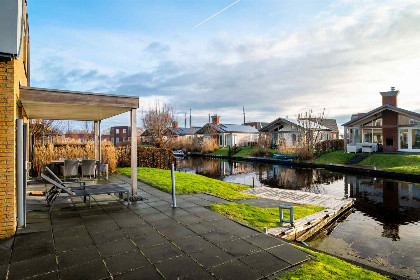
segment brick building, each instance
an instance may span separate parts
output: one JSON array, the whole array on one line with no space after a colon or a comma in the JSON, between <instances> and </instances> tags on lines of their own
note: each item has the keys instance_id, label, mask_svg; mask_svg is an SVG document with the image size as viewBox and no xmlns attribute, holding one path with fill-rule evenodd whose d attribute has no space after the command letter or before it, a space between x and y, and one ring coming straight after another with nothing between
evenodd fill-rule
<instances>
[{"instance_id":1,"label":"brick building","mask_svg":"<svg viewBox=\"0 0 420 280\"><path fill-rule=\"evenodd\" d=\"M131 130L129 126L116 126L110 128L110 141L114 143L114 145L115 145L121 142L130 140Z\"/></svg>"},{"instance_id":2,"label":"brick building","mask_svg":"<svg viewBox=\"0 0 420 280\"><path fill-rule=\"evenodd\" d=\"M354 114L349 122L343 124L344 128L344 139L346 148L358 144L368 143L371 144L377 144L382 148L384 152L420 152L420 113L409 111L398 107L398 99L399 91L392 87L390 91L380 92L382 99L382 106L376 108L367 113L362 113Z\"/></svg>"},{"instance_id":3,"label":"brick building","mask_svg":"<svg viewBox=\"0 0 420 280\"><path fill-rule=\"evenodd\" d=\"M29 59L29 33L26 9L26 1L21 0L19 1L12 1L2 2L6 9L0 12L0 123L0 238L12 236L15 232L16 228L16 134L16 119L23 119L24 123L28 123L28 119L24 116L24 112L20 100L20 86L30 86ZM11 15L10 11L16 14ZM16 29L8 28L12 26Z\"/></svg>"}]
</instances>

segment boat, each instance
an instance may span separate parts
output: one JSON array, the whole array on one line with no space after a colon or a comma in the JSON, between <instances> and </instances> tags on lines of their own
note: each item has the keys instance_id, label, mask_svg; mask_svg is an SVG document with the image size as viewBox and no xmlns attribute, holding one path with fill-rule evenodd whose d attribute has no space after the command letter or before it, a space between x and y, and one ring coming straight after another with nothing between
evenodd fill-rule
<instances>
[{"instance_id":1,"label":"boat","mask_svg":"<svg viewBox=\"0 0 420 280\"><path fill-rule=\"evenodd\" d=\"M186 154L186 151L181 150L177 150L173 152L174 156L182 157L186 156L187 152Z\"/></svg>"},{"instance_id":2,"label":"boat","mask_svg":"<svg viewBox=\"0 0 420 280\"><path fill-rule=\"evenodd\" d=\"M296 157L295 155L285 154L273 154L273 158L278 159L295 159Z\"/></svg>"}]
</instances>

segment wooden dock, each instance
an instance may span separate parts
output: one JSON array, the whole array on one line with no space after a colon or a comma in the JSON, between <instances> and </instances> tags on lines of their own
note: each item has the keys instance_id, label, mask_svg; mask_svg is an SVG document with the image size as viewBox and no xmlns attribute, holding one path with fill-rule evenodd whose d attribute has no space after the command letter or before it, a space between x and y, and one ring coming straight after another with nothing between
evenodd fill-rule
<instances>
[{"instance_id":1,"label":"wooden dock","mask_svg":"<svg viewBox=\"0 0 420 280\"><path fill-rule=\"evenodd\" d=\"M307 204L321 206L327 208L324 210L319 212L294 221L293 225L285 223L282 227L279 227L268 229L268 233L289 240L304 241L325 227L342 214L346 212L352 207L353 203L352 199L341 198L329 195L312 193L292 190L276 189L268 187L259 187L242 191L244 193L278 201L280 206L282 202L298 204Z\"/></svg>"}]
</instances>

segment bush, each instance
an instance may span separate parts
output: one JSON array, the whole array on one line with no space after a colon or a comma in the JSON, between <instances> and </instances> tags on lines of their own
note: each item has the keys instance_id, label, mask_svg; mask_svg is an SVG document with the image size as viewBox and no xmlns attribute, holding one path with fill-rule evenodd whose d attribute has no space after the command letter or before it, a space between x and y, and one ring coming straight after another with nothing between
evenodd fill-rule
<instances>
[{"instance_id":1,"label":"bush","mask_svg":"<svg viewBox=\"0 0 420 280\"><path fill-rule=\"evenodd\" d=\"M334 140L327 140L319 142L316 143L314 149L315 150L314 153L316 156L319 156L326 153L334 151L343 150L344 150L344 140L342 139L336 139Z\"/></svg>"},{"instance_id":2,"label":"bush","mask_svg":"<svg viewBox=\"0 0 420 280\"><path fill-rule=\"evenodd\" d=\"M175 162L175 159L172 151L168 149L151 147L137 147L138 158L137 165L139 167L148 167L164 169L169 169L171 164ZM131 146L117 147L118 161L118 167L131 167Z\"/></svg>"}]
</instances>

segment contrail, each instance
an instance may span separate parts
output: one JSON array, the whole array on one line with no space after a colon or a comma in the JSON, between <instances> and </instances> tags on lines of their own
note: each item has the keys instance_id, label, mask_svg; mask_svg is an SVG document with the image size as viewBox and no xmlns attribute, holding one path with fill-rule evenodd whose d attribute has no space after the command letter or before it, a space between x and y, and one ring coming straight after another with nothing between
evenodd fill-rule
<instances>
[{"instance_id":1,"label":"contrail","mask_svg":"<svg viewBox=\"0 0 420 280\"><path fill-rule=\"evenodd\" d=\"M209 20L223 12L232 6L238 3L241 0L238 0L236 1L219 11L211 16L207 18L203 21L194 26L192 29L194 29L203 24Z\"/></svg>"}]
</instances>

